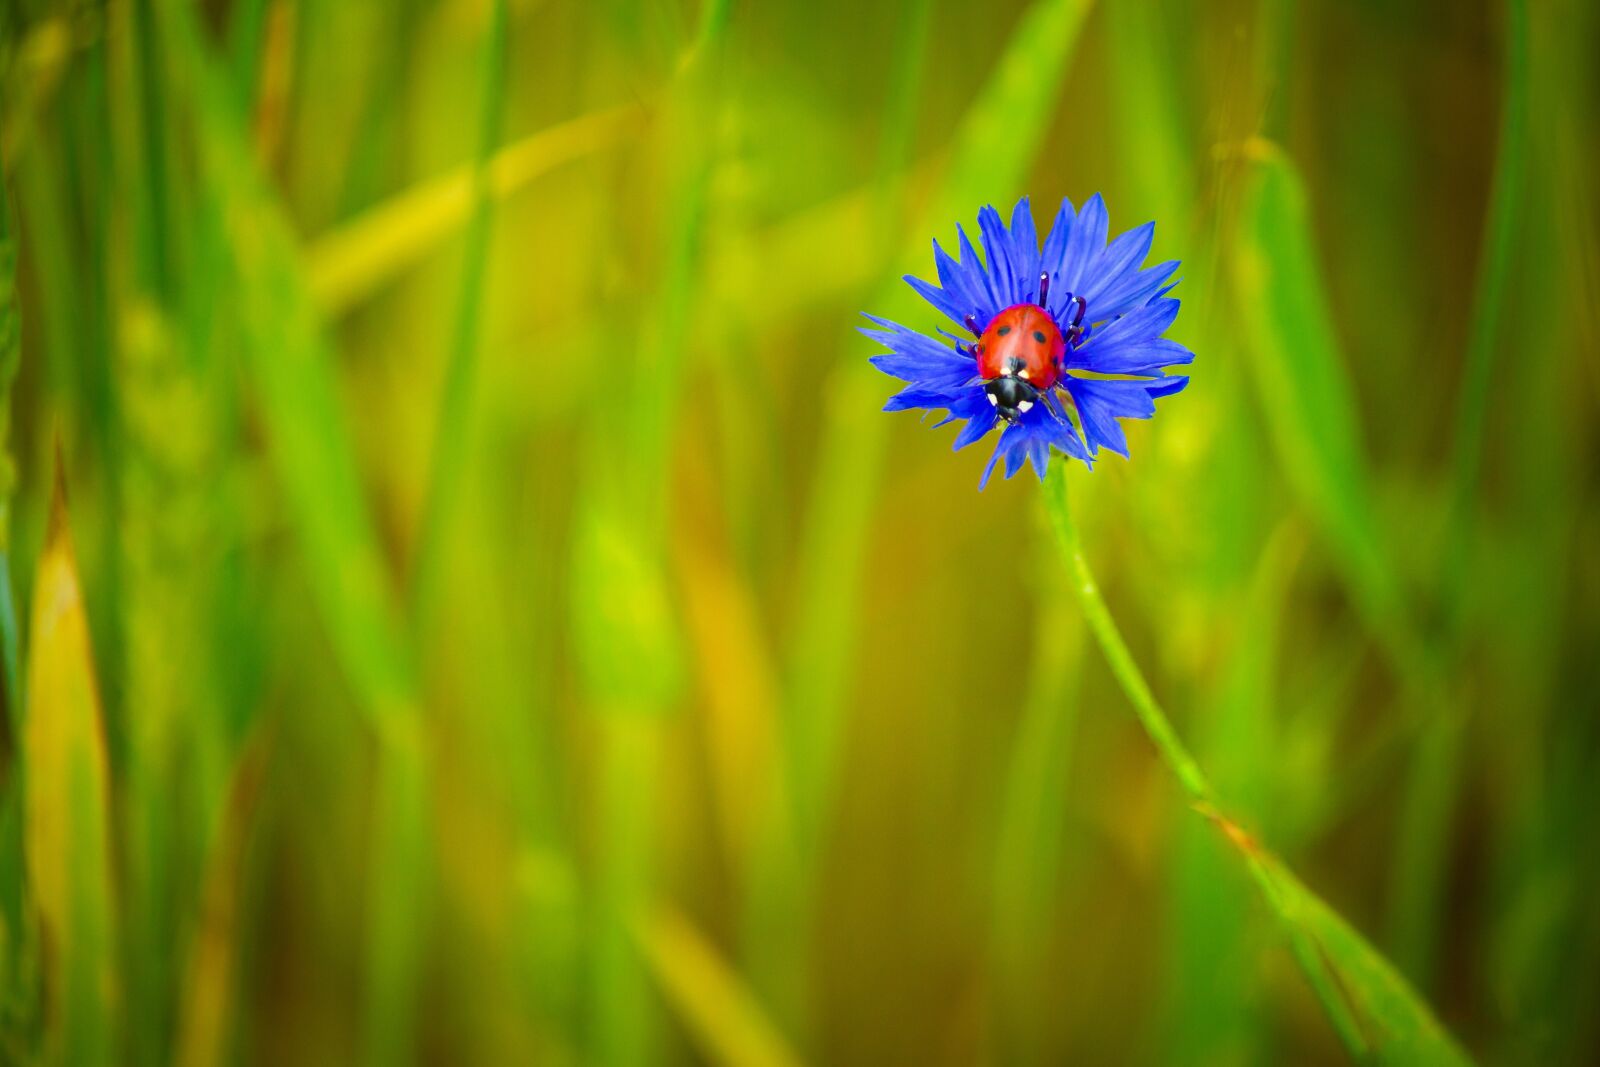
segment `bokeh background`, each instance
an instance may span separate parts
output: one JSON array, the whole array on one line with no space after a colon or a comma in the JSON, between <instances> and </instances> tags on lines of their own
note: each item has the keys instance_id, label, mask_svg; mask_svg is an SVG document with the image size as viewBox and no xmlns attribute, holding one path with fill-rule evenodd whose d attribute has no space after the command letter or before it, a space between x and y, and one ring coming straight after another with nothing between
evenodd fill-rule
<instances>
[{"instance_id":1,"label":"bokeh background","mask_svg":"<svg viewBox=\"0 0 1600 1067\"><path fill-rule=\"evenodd\" d=\"M1600 245L1596 234L1600 13L1591 2L1379 4L1161 0L831 3L768 0L8 1L0 12L0 148L6 207L0 278L0 390L9 390L0 511L0 1060L10 1063L597 1064L1342 1063L1350 1054L1249 871L1250 841L1269 846L1406 977L1379 999L1427 1005L1474 1058L1504 1064L1600 1060L1600 434ZM1198 353L1190 389L1129 430L1133 457L1069 471L1069 497L1108 602L1152 686L1250 838L1222 833L1175 788L1084 628L1029 474L976 491L987 446L952 455L949 430L878 410L894 384L868 368L862 309L928 329L937 316L901 283L983 205L1031 196L1037 217L1103 191L1117 232L1156 218L1155 259L1184 259L1178 338ZM1365 975L1336 973L1373 1059L1435 1063L1439 1050L1385 1045Z\"/></svg>"}]
</instances>

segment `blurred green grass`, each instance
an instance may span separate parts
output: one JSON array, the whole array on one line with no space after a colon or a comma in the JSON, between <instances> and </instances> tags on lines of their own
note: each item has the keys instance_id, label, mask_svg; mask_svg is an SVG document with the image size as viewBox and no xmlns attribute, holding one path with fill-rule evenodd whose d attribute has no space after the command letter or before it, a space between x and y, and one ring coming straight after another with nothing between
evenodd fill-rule
<instances>
[{"instance_id":1,"label":"blurred green grass","mask_svg":"<svg viewBox=\"0 0 1600 1067\"><path fill-rule=\"evenodd\" d=\"M405 0L16 2L0 10L0 432L0 1059L6 1062L1209 1063L1432 1062L1427 1009L1480 1061L1584 1064L1600 1057L1600 879L1592 782L1600 764L1596 456L1600 282L1594 5L1179 4L1170 0L844 5L661 0ZM1028 194L1038 215L1103 190L1117 230L1157 218L1156 257L1184 259L1178 338L1199 353L1192 387L1129 433L1134 459L1069 471L1074 517L1121 634L1227 808L1232 837L1186 810L1088 636L1029 477L974 491L982 458L882 405L858 311L933 324L899 275L930 273L929 240Z\"/></svg>"}]
</instances>

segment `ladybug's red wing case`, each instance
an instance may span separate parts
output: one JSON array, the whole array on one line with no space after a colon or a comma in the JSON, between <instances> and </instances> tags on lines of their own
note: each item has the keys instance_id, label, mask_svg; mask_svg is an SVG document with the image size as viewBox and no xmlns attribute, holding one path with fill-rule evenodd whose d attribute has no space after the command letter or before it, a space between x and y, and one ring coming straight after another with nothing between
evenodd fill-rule
<instances>
[{"instance_id":1,"label":"ladybug's red wing case","mask_svg":"<svg viewBox=\"0 0 1600 1067\"><path fill-rule=\"evenodd\" d=\"M1042 394L1054 388L1059 380L1065 341L1056 323L1042 308L1033 304L1018 304L1003 310L988 324L975 347L980 378L986 382L985 391L1003 422L1014 423L1041 401Z\"/></svg>"},{"instance_id":2,"label":"ladybug's red wing case","mask_svg":"<svg viewBox=\"0 0 1600 1067\"><path fill-rule=\"evenodd\" d=\"M1060 361L1065 350L1065 341L1056 323L1042 308L1032 304L1022 304L1010 307L995 315L976 344L979 376L986 381L1014 375L1039 389L1053 388L1059 377Z\"/></svg>"}]
</instances>

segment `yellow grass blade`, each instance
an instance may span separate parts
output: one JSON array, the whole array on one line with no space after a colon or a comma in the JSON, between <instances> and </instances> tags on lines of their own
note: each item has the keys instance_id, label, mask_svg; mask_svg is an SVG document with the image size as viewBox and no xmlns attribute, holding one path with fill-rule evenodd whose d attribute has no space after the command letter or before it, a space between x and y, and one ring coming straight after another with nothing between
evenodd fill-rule
<instances>
[{"instance_id":1,"label":"yellow grass blade","mask_svg":"<svg viewBox=\"0 0 1600 1067\"><path fill-rule=\"evenodd\" d=\"M375 206L310 244L306 256L307 277L314 299L330 319L348 311L390 279L419 260L465 224L475 204L473 167L465 165L419 185ZM587 115L543 130L496 152L488 166L488 194L495 202L506 199L543 174L564 163L612 145L638 126L643 115L637 107L625 107Z\"/></svg>"},{"instance_id":2,"label":"yellow grass blade","mask_svg":"<svg viewBox=\"0 0 1600 1067\"><path fill-rule=\"evenodd\" d=\"M25 865L42 932L46 987L48 1060L88 1065L110 1062L115 995L113 964L114 945L108 848L108 770L100 700L95 679L89 633L58 470L49 530L35 581L27 672L28 706L20 745L25 769Z\"/></svg>"},{"instance_id":3,"label":"yellow grass blade","mask_svg":"<svg viewBox=\"0 0 1600 1067\"><path fill-rule=\"evenodd\" d=\"M669 907L661 907L637 924L637 937L667 999L675 1006L707 1060L730 1067L800 1067L801 1061L770 1022L752 993L688 919Z\"/></svg>"},{"instance_id":4,"label":"yellow grass blade","mask_svg":"<svg viewBox=\"0 0 1600 1067\"><path fill-rule=\"evenodd\" d=\"M184 1006L179 1035L177 1061L180 1067L204 1067L225 1062L228 1034L233 1021L235 970L240 945L239 910L244 888L245 866L259 807L272 741L270 726L259 731L245 747L234 772L204 876L198 928L189 949L184 982Z\"/></svg>"}]
</instances>

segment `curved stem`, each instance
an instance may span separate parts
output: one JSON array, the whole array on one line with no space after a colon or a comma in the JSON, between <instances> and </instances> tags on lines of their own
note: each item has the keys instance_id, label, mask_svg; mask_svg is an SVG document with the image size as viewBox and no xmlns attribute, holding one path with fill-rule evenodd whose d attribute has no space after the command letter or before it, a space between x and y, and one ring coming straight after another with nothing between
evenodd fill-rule
<instances>
[{"instance_id":1,"label":"curved stem","mask_svg":"<svg viewBox=\"0 0 1600 1067\"><path fill-rule=\"evenodd\" d=\"M1196 805L1216 807L1216 792L1177 734L1150 689L1109 612L1082 550L1081 540L1067 505L1065 463L1045 483L1045 505L1057 542L1070 569L1073 588L1083 608L1085 619L1106 657L1111 670L1131 702L1138 719L1162 757Z\"/></svg>"},{"instance_id":2,"label":"curved stem","mask_svg":"<svg viewBox=\"0 0 1600 1067\"><path fill-rule=\"evenodd\" d=\"M1211 784L1183 743L1154 696L1110 614L1088 564L1067 504L1065 462L1045 484L1045 505L1058 545L1069 567L1072 584L1089 627L1146 732L1196 808L1223 831L1246 862L1251 875L1285 928L1291 948L1342 1043L1357 1063L1371 1062L1371 1048L1340 986L1337 970L1327 958L1314 933L1302 923L1298 882L1285 886L1278 862L1225 813Z\"/></svg>"}]
</instances>

